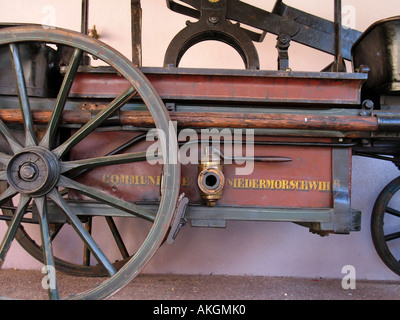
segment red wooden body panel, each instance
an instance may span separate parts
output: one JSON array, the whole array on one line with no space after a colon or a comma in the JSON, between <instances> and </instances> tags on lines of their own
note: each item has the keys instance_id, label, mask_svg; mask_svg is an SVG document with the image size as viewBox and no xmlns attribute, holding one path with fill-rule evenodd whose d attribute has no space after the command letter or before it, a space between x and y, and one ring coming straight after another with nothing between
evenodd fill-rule
<instances>
[{"instance_id":1,"label":"red wooden body panel","mask_svg":"<svg viewBox=\"0 0 400 320\"><path fill-rule=\"evenodd\" d=\"M181 71L180 73L162 72L150 72L145 74L161 97L165 99L180 99L192 101L205 101L209 100L264 103L294 103L303 104L310 103L333 104L360 104L360 88L365 79L364 74L339 74L336 78L330 73L320 73L300 74L289 72L283 72L271 74L256 73L256 75L238 74L207 74L185 73ZM125 79L115 74L109 73L95 72L91 73L78 73L71 89L71 96L96 97L110 96L114 97L126 89L128 85Z\"/></svg>"},{"instance_id":2,"label":"red wooden body panel","mask_svg":"<svg viewBox=\"0 0 400 320\"><path fill-rule=\"evenodd\" d=\"M284 146L280 145L268 146L255 145L255 156L279 156L292 158L291 162L268 163L264 162L254 162L254 171L249 175L237 175L236 169L241 166L243 168L245 164L224 164L223 171L226 181L222 197L216 205L242 206L284 207L295 208L301 207L320 208L331 208L333 204L332 190L334 182L332 178L332 147ZM158 200L160 191L160 179L161 165L152 165L145 161L129 164L111 166L95 169L79 178L87 184L129 201L149 201ZM139 133L129 132L114 131L110 132L96 132L91 134L71 151L71 159L80 159L101 156L119 146ZM197 164L182 165L181 191L188 197L191 204L202 202L197 182L198 170ZM143 151L152 143L143 141L126 150L126 152ZM280 140L286 141L288 139L280 138ZM242 156L246 156L244 149ZM319 140L313 139L313 143Z\"/></svg>"}]
</instances>

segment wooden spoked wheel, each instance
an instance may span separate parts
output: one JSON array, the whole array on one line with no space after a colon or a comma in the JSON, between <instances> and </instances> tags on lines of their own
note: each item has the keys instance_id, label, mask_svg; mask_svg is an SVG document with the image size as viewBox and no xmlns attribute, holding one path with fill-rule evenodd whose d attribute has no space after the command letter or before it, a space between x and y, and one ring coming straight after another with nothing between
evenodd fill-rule
<instances>
[{"instance_id":1,"label":"wooden spoked wheel","mask_svg":"<svg viewBox=\"0 0 400 320\"><path fill-rule=\"evenodd\" d=\"M373 242L378 254L384 263L394 272L400 276L400 191L400 176L392 181L382 190L375 203L373 210L371 221L371 231Z\"/></svg>"},{"instance_id":2,"label":"wooden spoked wheel","mask_svg":"<svg viewBox=\"0 0 400 320\"><path fill-rule=\"evenodd\" d=\"M169 229L178 198L180 167L169 158L177 152L176 134L169 124L169 118L162 100L144 75L128 60L112 48L102 42L78 33L61 29L50 29L39 26L19 26L0 30L0 47L9 49L12 74L10 78L14 76L20 105L16 112L22 115L22 125L11 125L4 119L0 120L0 132L4 138L4 145L8 146L0 154L0 162L3 166L0 176L2 187L0 203L3 213L1 218L7 222L6 232L1 236L0 257L0 268L3 264L13 241L18 241L27 251L40 260L49 269L53 267L57 270L84 275L106 275L106 279L95 287L63 297L57 284L57 271L48 292L50 299L70 298L79 299L101 299L109 296L125 286L140 272L162 243ZM84 170L147 160L144 152L127 153L70 161L68 155L71 150L106 121L113 114L124 106L135 95L139 95L151 114L156 128L163 133L159 143L163 159L159 202L157 208L152 210L106 193L76 180L70 173L74 170ZM102 206L121 211L127 215L149 221L152 225L148 233L136 252L132 254L126 253L119 263L112 263L84 225L88 220L76 215L66 196L70 190L79 193ZM110 102L90 120L75 131L64 130L65 124L61 126L61 120L68 98L70 90L82 58L86 54L98 58L127 80L128 87ZM50 118L42 134L38 135L38 128L34 121L21 58L20 47L25 44L34 44L38 46L61 46L70 48L72 54L61 83ZM52 206L58 208L65 218L68 224L96 260L96 266L81 265L59 259L53 249L53 238L64 224L51 224L49 218ZM23 225L33 208L36 210L41 238L40 245L30 238ZM111 224L113 218L105 216ZM67 137L64 132L71 132ZM113 231L117 231L114 224Z\"/></svg>"}]
</instances>

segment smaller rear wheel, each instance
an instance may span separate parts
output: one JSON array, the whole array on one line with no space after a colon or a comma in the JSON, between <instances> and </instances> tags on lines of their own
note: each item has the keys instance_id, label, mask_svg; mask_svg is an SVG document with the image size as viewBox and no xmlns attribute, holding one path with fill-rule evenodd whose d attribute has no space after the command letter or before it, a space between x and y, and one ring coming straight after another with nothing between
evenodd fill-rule
<instances>
[{"instance_id":1,"label":"smaller rear wheel","mask_svg":"<svg viewBox=\"0 0 400 320\"><path fill-rule=\"evenodd\" d=\"M375 203L372 214L371 223L371 230L373 242L378 254L384 263L394 272L400 276L400 191L400 176L392 181L382 190Z\"/></svg>"}]
</instances>

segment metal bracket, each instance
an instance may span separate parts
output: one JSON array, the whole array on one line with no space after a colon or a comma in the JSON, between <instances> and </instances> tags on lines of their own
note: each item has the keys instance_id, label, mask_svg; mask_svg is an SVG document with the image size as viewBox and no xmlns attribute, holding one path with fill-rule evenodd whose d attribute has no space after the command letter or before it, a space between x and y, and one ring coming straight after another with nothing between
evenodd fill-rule
<instances>
[{"instance_id":1,"label":"metal bracket","mask_svg":"<svg viewBox=\"0 0 400 320\"><path fill-rule=\"evenodd\" d=\"M335 61L324 71L343 71L345 67L342 59L351 61L351 47L360 36L361 32L348 28L343 28L341 24L341 0L335 0L335 21L330 21L307 13L286 5L281 0L277 0L272 12L266 11L239 0L179 0L189 6L185 6L172 0L167 0L168 7L175 12L199 19L197 23L188 22L188 26L179 33L172 41L166 55L165 66L177 67L182 56L191 46L201 41L214 39L226 42L233 46L247 61L246 68L259 68L258 56L252 41L262 42L267 32L277 35L285 34L290 36L291 40L335 56ZM253 32L241 27L239 23L257 29L260 33ZM230 21L238 22L234 24ZM249 61L250 57L254 60Z\"/></svg>"},{"instance_id":2,"label":"metal bracket","mask_svg":"<svg viewBox=\"0 0 400 320\"><path fill-rule=\"evenodd\" d=\"M350 153L349 148L332 148L332 171L333 185L332 189L335 211L332 217L333 229L334 233L349 234L352 218L352 210L350 206L350 193L349 188L350 180L349 182L350 162Z\"/></svg>"},{"instance_id":3,"label":"metal bracket","mask_svg":"<svg viewBox=\"0 0 400 320\"><path fill-rule=\"evenodd\" d=\"M171 227L169 233L167 237L167 243L172 245L176 238L178 233L182 227L186 224L187 220L185 217L186 209L189 201L187 197L186 198L184 193L179 196L179 198L177 204L171 224Z\"/></svg>"},{"instance_id":4,"label":"metal bracket","mask_svg":"<svg viewBox=\"0 0 400 320\"><path fill-rule=\"evenodd\" d=\"M277 43L276 47L278 51L278 70L284 70L288 71L290 70L289 65L289 56L288 51L290 44L291 37L289 35L285 34L280 34L277 38Z\"/></svg>"},{"instance_id":5,"label":"metal bracket","mask_svg":"<svg viewBox=\"0 0 400 320\"><path fill-rule=\"evenodd\" d=\"M227 19L227 12L228 0L213 1L205 0L190 2L192 1L183 1L194 6L197 10L188 8L178 4L171 0L168 0L167 3L170 9L199 19L198 21L194 23L187 21L187 26L174 37L166 51L164 62L164 66L169 67L178 67L181 59L188 49L200 42L210 40L214 40L226 43L235 49L243 59L246 69L259 69L260 65L257 51L252 41L262 41L265 33L259 35L253 32L241 28L239 24L235 24Z\"/></svg>"}]
</instances>

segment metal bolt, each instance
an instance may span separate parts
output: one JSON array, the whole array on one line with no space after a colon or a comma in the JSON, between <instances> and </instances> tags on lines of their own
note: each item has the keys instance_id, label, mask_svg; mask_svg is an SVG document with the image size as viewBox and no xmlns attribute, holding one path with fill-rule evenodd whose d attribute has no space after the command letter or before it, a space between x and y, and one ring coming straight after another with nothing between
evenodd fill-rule
<instances>
[{"instance_id":1,"label":"metal bolt","mask_svg":"<svg viewBox=\"0 0 400 320\"><path fill-rule=\"evenodd\" d=\"M278 39L282 44L286 44L290 41L290 37L289 36L285 34L280 34L282 35L279 35Z\"/></svg>"},{"instance_id":2,"label":"metal bolt","mask_svg":"<svg viewBox=\"0 0 400 320\"><path fill-rule=\"evenodd\" d=\"M209 17L209 21L214 24L218 23L219 19L220 18L216 15L214 14Z\"/></svg>"},{"instance_id":3,"label":"metal bolt","mask_svg":"<svg viewBox=\"0 0 400 320\"><path fill-rule=\"evenodd\" d=\"M36 174L37 173L36 169L33 165L29 163L26 163L21 167L20 172L21 178L25 180L32 180Z\"/></svg>"},{"instance_id":4,"label":"metal bolt","mask_svg":"<svg viewBox=\"0 0 400 320\"><path fill-rule=\"evenodd\" d=\"M373 101L369 100L365 100L362 105L362 106L367 109L371 109L375 106L374 105Z\"/></svg>"}]
</instances>

